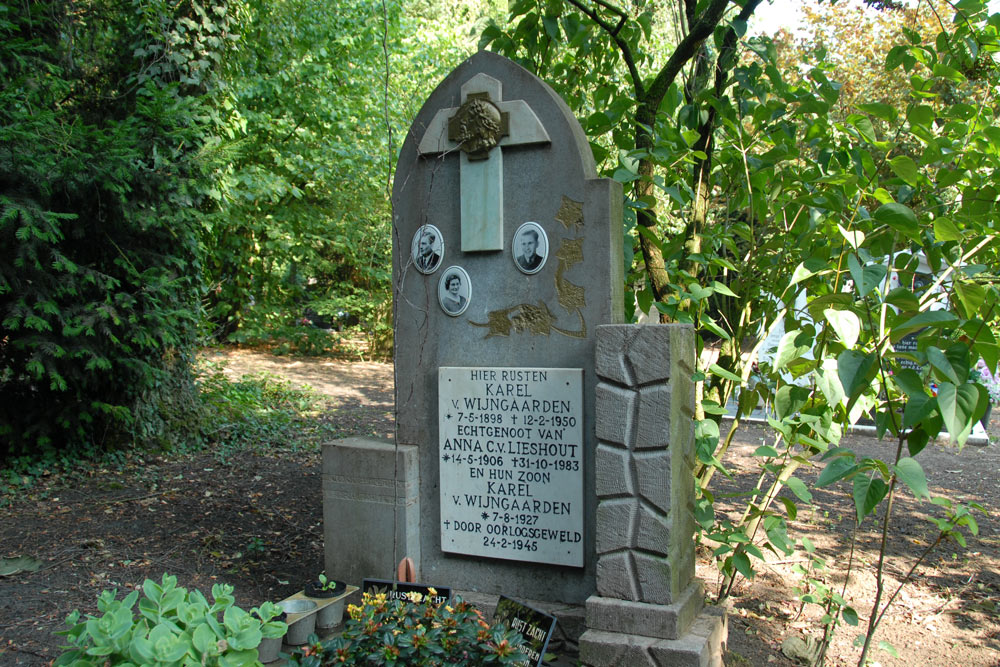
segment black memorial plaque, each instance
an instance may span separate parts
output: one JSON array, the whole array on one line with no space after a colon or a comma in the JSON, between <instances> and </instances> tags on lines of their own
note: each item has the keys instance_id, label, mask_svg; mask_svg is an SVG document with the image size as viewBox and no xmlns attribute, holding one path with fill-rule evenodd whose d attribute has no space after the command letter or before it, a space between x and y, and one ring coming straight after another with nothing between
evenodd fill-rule
<instances>
[{"instance_id":1,"label":"black memorial plaque","mask_svg":"<svg viewBox=\"0 0 1000 667\"><path fill-rule=\"evenodd\" d=\"M526 641L525 651L529 656L527 660L515 664L519 667L541 667L547 647L556 626L556 619L552 616L511 599L501 595L494 614L494 623L500 623L510 629L520 633Z\"/></svg>"},{"instance_id":2,"label":"black memorial plaque","mask_svg":"<svg viewBox=\"0 0 1000 667\"><path fill-rule=\"evenodd\" d=\"M372 594L386 593L390 600L401 599L407 599L407 594L414 592L425 596L430 596L435 604L443 604L452 596L451 587L435 586L429 586L424 584L365 578L362 583L362 592ZM430 593L433 587L435 594Z\"/></svg>"}]
</instances>

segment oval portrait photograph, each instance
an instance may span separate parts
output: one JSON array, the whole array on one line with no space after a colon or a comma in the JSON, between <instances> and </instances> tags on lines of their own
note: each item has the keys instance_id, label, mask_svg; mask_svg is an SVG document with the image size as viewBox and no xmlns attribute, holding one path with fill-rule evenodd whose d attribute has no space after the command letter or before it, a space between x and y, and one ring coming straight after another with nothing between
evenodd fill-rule
<instances>
[{"instance_id":1,"label":"oval portrait photograph","mask_svg":"<svg viewBox=\"0 0 1000 667\"><path fill-rule=\"evenodd\" d=\"M537 272L544 266L548 252L548 242L547 235L539 223L530 221L522 224L515 232L512 243L512 253L514 261L519 270L526 274L532 274Z\"/></svg>"},{"instance_id":2,"label":"oval portrait photograph","mask_svg":"<svg viewBox=\"0 0 1000 667\"><path fill-rule=\"evenodd\" d=\"M471 284L467 272L459 266L450 266L444 272L440 280L438 290L439 303L444 311L451 316L458 316L468 307L471 296Z\"/></svg>"},{"instance_id":3,"label":"oval portrait photograph","mask_svg":"<svg viewBox=\"0 0 1000 667\"><path fill-rule=\"evenodd\" d=\"M415 266L420 273L428 274L432 273L438 269L444 256L444 243L440 230L433 225L427 224L419 227L413 237L411 244L411 257Z\"/></svg>"}]
</instances>

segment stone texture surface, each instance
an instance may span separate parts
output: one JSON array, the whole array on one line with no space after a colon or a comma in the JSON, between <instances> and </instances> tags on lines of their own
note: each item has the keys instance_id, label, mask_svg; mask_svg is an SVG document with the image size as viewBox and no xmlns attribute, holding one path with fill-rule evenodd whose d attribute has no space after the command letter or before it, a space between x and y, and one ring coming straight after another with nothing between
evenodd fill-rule
<instances>
[{"instance_id":1,"label":"stone texture surface","mask_svg":"<svg viewBox=\"0 0 1000 667\"><path fill-rule=\"evenodd\" d=\"M596 418L595 422L597 438L601 441L623 445L631 441L634 424L633 416L635 409L636 393L630 389L609 384L602 383L597 386L596 393Z\"/></svg>"},{"instance_id":2,"label":"stone texture surface","mask_svg":"<svg viewBox=\"0 0 1000 667\"><path fill-rule=\"evenodd\" d=\"M599 595L622 599L632 599L639 596L637 575L635 575L630 552L621 551L616 553L607 555L599 559L597 566L597 591Z\"/></svg>"},{"instance_id":3,"label":"stone texture surface","mask_svg":"<svg viewBox=\"0 0 1000 667\"><path fill-rule=\"evenodd\" d=\"M363 438L349 438L325 443L322 449L322 467L325 570L330 577L350 582L359 582L365 577L394 578L397 562L409 555L419 569L421 553L418 529L420 518L418 452L415 447L402 445L397 447L392 442Z\"/></svg>"},{"instance_id":4,"label":"stone texture surface","mask_svg":"<svg viewBox=\"0 0 1000 667\"><path fill-rule=\"evenodd\" d=\"M635 418L635 450L662 449L668 446L670 422L669 414L671 385L653 385L638 390L637 407L637 414Z\"/></svg>"},{"instance_id":5,"label":"stone texture surface","mask_svg":"<svg viewBox=\"0 0 1000 667\"><path fill-rule=\"evenodd\" d=\"M655 382L659 383L666 382L672 376L671 361L671 342L659 332L657 326L639 326L634 328L634 334L628 337L623 348L623 354L627 363L632 369L635 375L634 380L636 387Z\"/></svg>"},{"instance_id":6,"label":"stone texture surface","mask_svg":"<svg viewBox=\"0 0 1000 667\"><path fill-rule=\"evenodd\" d=\"M680 595L676 597L676 602L668 605L637 602L599 596L591 596L586 603L587 628L627 634L636 634L663 639L679 639L687 632L703 607L703 590L700 584L694 583Z\"/></svg>"},{"instance_id":7,"label":"stone texture surface","mask_svg":"<svg viewBox=\"0 0 1000 667\"><path fill-rule=\"evenodd\" d=\"M669 538L670 534L666 515L654 508L640 506L638 512L638 523L634 535L634 545L637 550L658 554L666 555L669 547Z\"/></svg>"},{"instance_id":8,"label":"stone texture surface","mask_svg":"<svg viewBox=\"0 0 1000 667\"><path fill-rule=\"evenodd\" d=\"M580 639L581 663L601 667L628 665L720 667L727 629L724 611L703 611L702 586L694 579L693 510L694 486L691 472L694 462L694 386L690 379L694 369L694 341L690 326L599 326L596 365L601 381L597 388L598 436L597 582L598 595L587 599L587 631ZM635 510L626 522L625 506Z\"/></svg>"},{"instance_id":9,"label":"stone texture surface","mask_svg":"<svg viewBox=\"0 0 1000 667\"><path fill-rule=\"evenodd\" d=\"M655 508L665 515L670 511L670 493L672 482L670 472L670 460L668 452L661 451L659 452L645 452L633 455L636 460L637 494L641 499L652 504Z\"/></svg>"},{"instance_id":10,"label":"stone texture surface","mask_svg":"<svg viewBox=\"0 0 1000 667\"><path fill-rule=\"evenodd\" d=\"M589 629L580 638L580 659L582 664L591 667L622 667L636 665L654 665L658 667L723 667L723 655L725 650L727 630L724 615L720 615L714 610L706 609L694 622L689 633L679 639L659 639L643 636Z\"/></svg>"},{"instance_id":11,"label":"stone texture surface","mask_svg":"<svg viewBox=\"0 0 1000 667\"><path fill-rule=\"evenodd\" d=\"M638 509L638 505L630 498L613 499L601 504L597 510L597 522L606 529L598 531L597 542L597 553L602 554L612 552L622 548L634 546L632 535Z\"/></svg>"},{"instance_id":12,"label":"stone texture surface","mask_svg":"<svg viewBox=\"0 0 1000 667\"><path fill-rule=\"evenodd\" d=\"M594 520L597 504L591 501L595 483L595 326L623 322L622 186L610 179L598 179L588 139L570 109L549 86L523 68L494 53L480 51L460 65L431 93L413 122L401 147L393 187L393 278L397 442L420 449L421 580L446 582L457 588L582 604L595 590L596 565ZM437 369L442 366L578 368L584 369L583 460L585 505L584 568L452 555L440 549L439 441ZM482 72L501 83L503 100L522 100L532 109L551 140L548 144L503 147L503 251L463 252L460 228L460 151L450 148L440 155L420 156L417 147L438 111L460 106L462 85ZM525 276L514 263L511 246L516 228L525 221L537 221L548 237L548 258L539 272ZM422 224L434 224L441 232L445 247L440 270L424 275L414 268L409 248L414 234ZM449 317L438 305L439 281L445 269L456 264L468 273L472 287L467 310L458 317Z\"/></svg>"},{"instance_id":13,"label":"stone texture surface","mask_svg":"<svg viewBox=\"0 0 1000 667\"><path fill-rule=\"evenodd\" d=\"M625 348L626 336L629 330L624 327L609 328L605 334L598 338L596 346L596 357L595 370L599 378L624 386L634 385L625 357L620 352Z\"/></svg>"},{"instance_id":14,"label":"stone texture surface","mask_svg":"<svg viewBox=\"0 0 1000 667\"><path fill-rule=\"evenodd\" d=\"M672 598L669 586L670 576L670 565L669 560L663 557L639 553L633 555L634 566L641 593L640 598L650 603L669 604Z\"/></svg>"},{"instance_id":15,"label":"stone texture surface","mask_svg":"<svg viewBox=\"0 0 1000 667\"><path fill-rule=\"evenodd\" d=\"M597 667L662 667L653 660L650 650L657 641L652 638L635 635L625 635L589 629L580 639L580 655L582 664Z\"/></svg>"},{"instance_id":16,"label":"stone texture surface","mask_svg":"<svg viewBox=\"0 0 1000 667\"><path fill-rule=\"evenodd\" d=\"M597 449L596 456L596 491L598 495L603 497L632 496L635 492L629 472L629 454L627 450L614 448L606 444L600 444ZM669 501L664 498L664 505Z\"/></svg>"},{"instance_id":17,"label":"stone texture surface","mask_svg":"<svg viewBox=\"0 0 1000 667\"><path fill-rule=\"evenodd\" d=\"M597 368L605 370L597 387L598 480L596 525L598 590L603 596L617 590L623 599L669 605L693 580L693 492L692 466L694 393L690 378L694 355L693 337L690 327L674 325L610 325L598 327ZM631 501L635 520L625 522L623 509ZM620 566L622 549L629 553L628 568ZM619 580L625 573L636 578L626 586ZM662 585L654 582L655 573L662 573L666 578ZM617 563L603 567L600 560L613 557ZM614 577L614 581L602 583L602 576Z\"/></svg>"}]
</instances>

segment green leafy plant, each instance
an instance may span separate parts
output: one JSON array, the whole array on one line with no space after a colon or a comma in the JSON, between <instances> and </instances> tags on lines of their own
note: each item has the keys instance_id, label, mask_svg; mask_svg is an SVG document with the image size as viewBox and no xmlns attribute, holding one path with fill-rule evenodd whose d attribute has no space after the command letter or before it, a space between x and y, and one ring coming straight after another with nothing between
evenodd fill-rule
<instances>
[{"instance_id":1,"label":"green leafy plant","mask_svg":"<svg viewBox=\"0 0 1000 667\"><path fill-rule=\"evenodd\" d=\"M76 610L66 619L69 629L58 633L69 640L68 650L58 657L54 666L95 667L109 665L175 665L188 664L228 666L259 665L257 649L263 637L281 637L288 628L284 622L276 619L281 613L280 607L268 602L248 613L234 604L233 587L222 584L212 586L212 604L198 591L178 587L176 577L164 573L160 584L148 579L143 583L141 599L139 591L133 591L121 600L116 599L117 590L102 592L98 599L99 616L83 616ZM133 614L138 601L139 617Z\"/></svg>"},{"instance_id":2,"label":"green leafy plant","mask_svg":"<svg viewBox=\"0 0 1000 667\"><path fill-rule=\"evenodd\" d=\"M490 626L482 617L481 613L459 598L440 604L435 604L430 596L421 599L419 594L412 594L409 600L388 600L386 593L364 593L361 605L348 606L349 618L342 636L320 643L311 644L293 654L291 663L305 667L317 667L336 664L401 666L408 665L513 665L527 658L521 648L524 643L520 634L511 632L502 626Z\"/></svg>"},{"instance_id":3,"label":"green leafy plant","mask_svg":"<svg viewBox=\"0 0 1000 667\"><path fill-rule=\"evenodd\" d=\"M316 586L319 590L328 591L333 590L337 587L338 583L336 580L330 579L324 573L320 573L317 578L318 587Z\"/></svg>"},{"instance_id":4,"label":"green leafy plant","mask_svg":"<svg viewBox=\"0 0 1000 667\"><path fill-rule=\"evenodd\" d=\"M46 2L0 3L0 68L7 84L0 93L0 316L0 458L75 448L107 450L133 445L171 446L191 436L189 416L196 401L190 367L198 332L201 256L198 238L220 163L219 135L230 118L218 76L240 13L226 11L224 2L144 2L98 3L82 8ZM61 36L73 33L72 44Z\"/></svg>"}]
</instances>

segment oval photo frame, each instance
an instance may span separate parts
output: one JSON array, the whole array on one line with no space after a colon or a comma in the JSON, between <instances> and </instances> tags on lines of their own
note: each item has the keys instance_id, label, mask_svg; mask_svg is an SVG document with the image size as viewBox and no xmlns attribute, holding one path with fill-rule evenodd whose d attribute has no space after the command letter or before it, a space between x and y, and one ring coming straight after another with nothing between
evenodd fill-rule
<instances>
[{"instance_id":1,"label":"oval photo frame","mask_svg":"<svg viewBox=\"0 0 1000 667\"><path fill-rule=\"evenodd\" d=\"M435 272L441 265L444 255L444 243L442 234L436 226L429 224L418 227L411 240L411 259L415 268L423 274L430 274Z\"/></svg>"},{"instance_id":2,"label":"oval photo frame","mask_svg":"<svg viewBox=\"0 0 1000 667\"><path fill-rule=\"evenodd\" d=\"M531 221L526 221L518 227L512 239L511 254L514 263L521 272L529 275L536 273L542 269L547 260L549 248L549 242L545 231L539 223Z\"/></svg>"},{"instance_id":3,"label":"oval photo frame","mask_svg":"<svg viewBox=\"0 0 1000 667\"><path fill-rule=\"evenodd\" d=\"M438 285L438 300L443 311L449 316L456 317L460 315L467 309L471 299L471 283L468 273L461 267L454 265L444 270Z\"/></svg>"}]
</instances>

